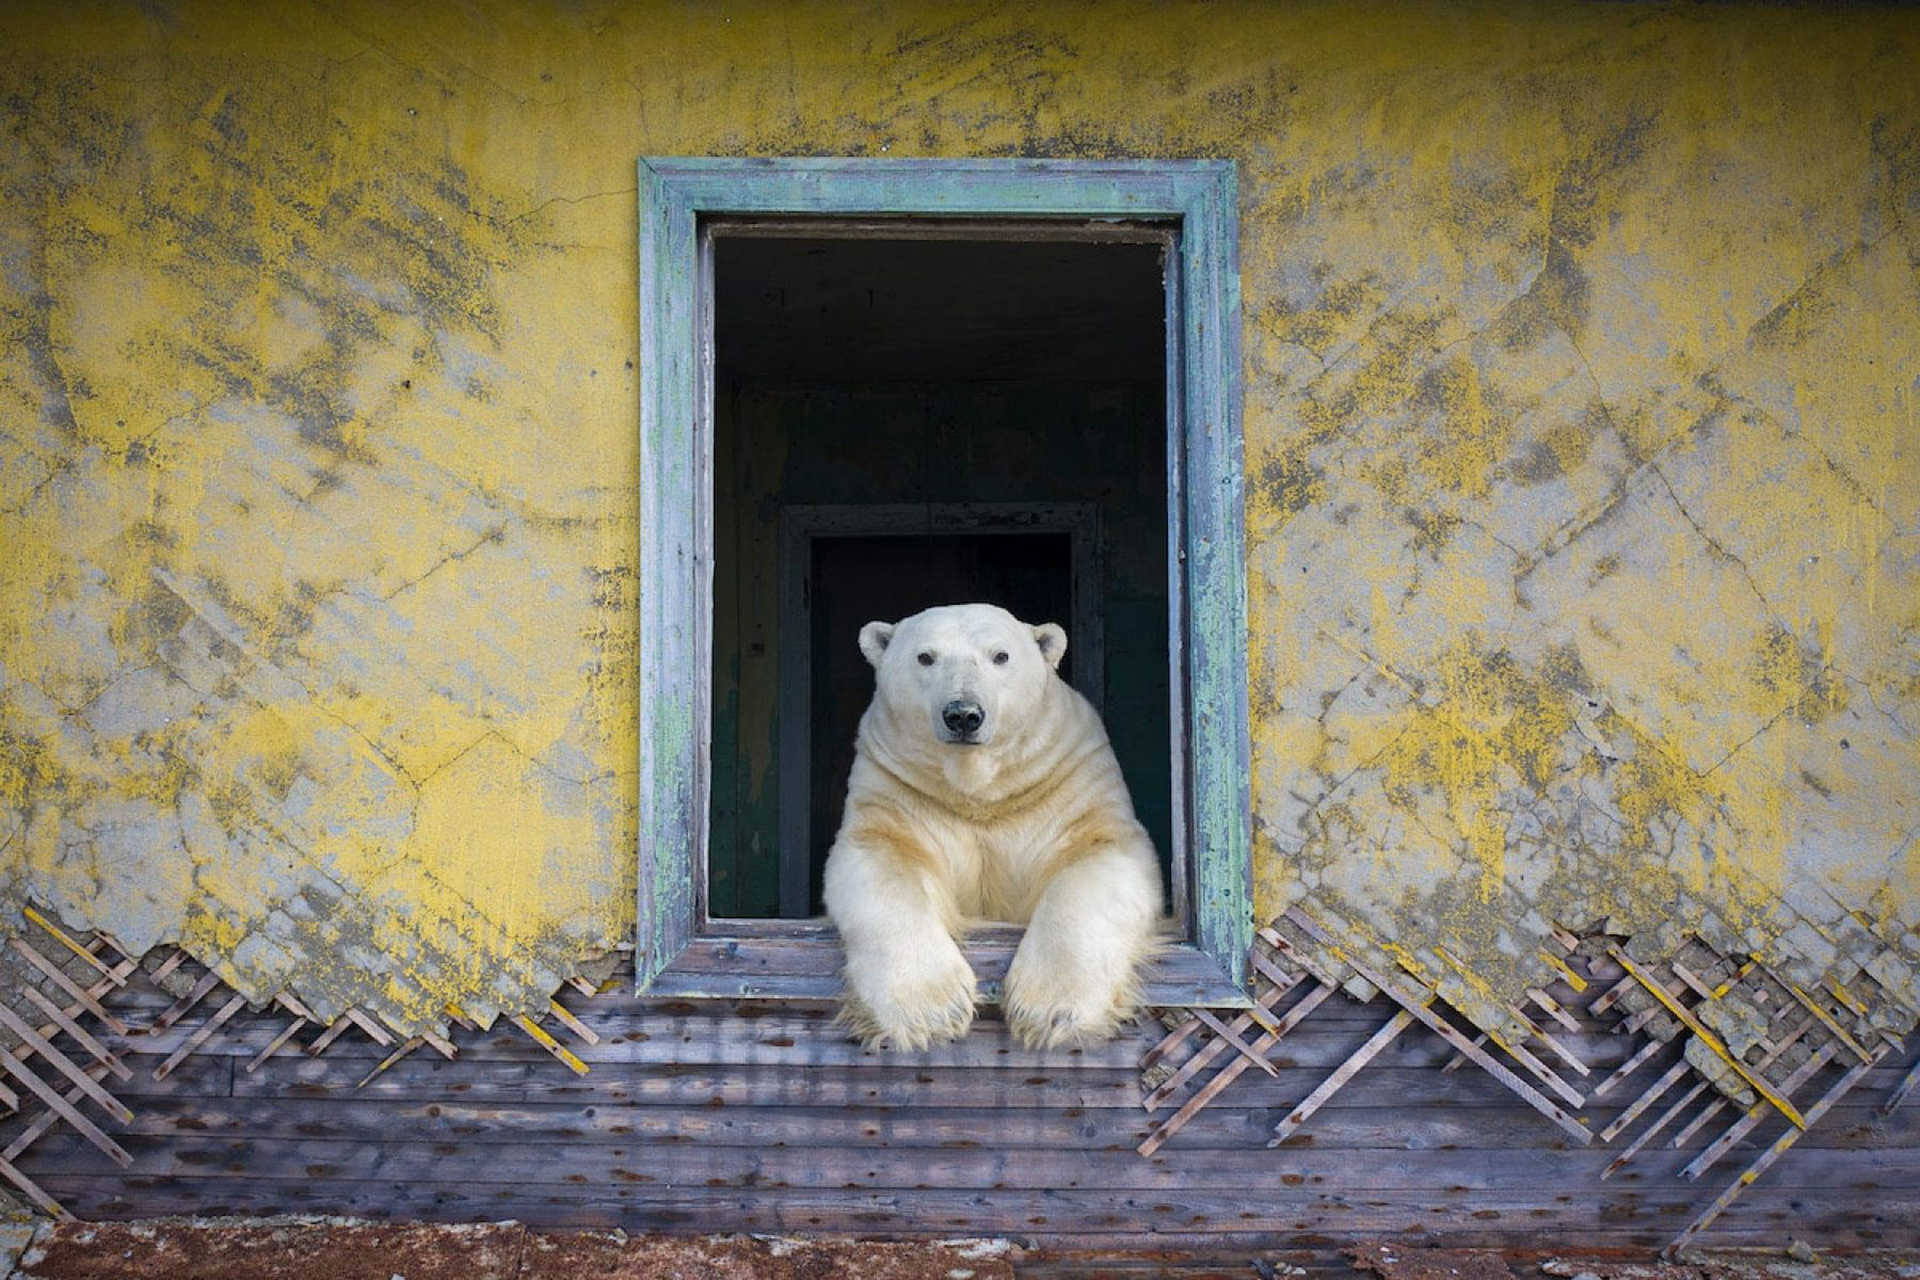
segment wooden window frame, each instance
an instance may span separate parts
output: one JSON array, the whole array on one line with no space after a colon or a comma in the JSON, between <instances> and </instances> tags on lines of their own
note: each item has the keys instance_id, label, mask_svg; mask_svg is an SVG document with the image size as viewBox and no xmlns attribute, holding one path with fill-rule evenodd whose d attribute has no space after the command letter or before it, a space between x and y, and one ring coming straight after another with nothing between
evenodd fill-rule
<instances>
[{"instance_id":1,"label":"wooden window frame","mask_svg":"<svg viewBox=\"0 0 1920 1280\"><path fill-rule=\"evenodd\" d=\"M702 228L716 219L867 220L870 235L929 234L940 223L986 238L1007 239L1009 222L1034 235L1127 235L1143 224L1166 224L1177 238L1167 263L1167 394L1170 647L1176 860L1185 870L1184 939L1167 947L1146 976L1149 1004L1242 1006L1252 931L1247 659L1235 169L1229 160L1115 161L647 158L639 162L641 461L637 986L643 993L691 998L823 998L837 993L841 951L829 925L816 921L708 919L705 903L710 764L713 596L713 244ZM1006 927L972 935L965 946L986 1000L994 1002L1021 931Z\"/></svg>"}]
</instances>

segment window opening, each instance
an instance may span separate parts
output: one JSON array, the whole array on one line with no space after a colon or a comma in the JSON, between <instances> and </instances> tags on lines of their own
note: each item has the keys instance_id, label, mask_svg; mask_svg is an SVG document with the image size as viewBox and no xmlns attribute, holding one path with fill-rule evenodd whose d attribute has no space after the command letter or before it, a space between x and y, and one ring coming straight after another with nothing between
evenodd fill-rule
<instances>
[{"instance_id":1,"label":"window opening","mask_svg":"<svg viewBox=\"0 0 1920 1280\"><path fill-rule=\"evenodd\" d=\"M821 868L837 827L858 719L872 693L872 673L855 644L859 625L937 604L984 600L1069 629L1067 678L1103 711L1138 811L1160 850L1169 895L1185 894L1175 854L1168 668L1165 259L1170 229L917 224L885 229L715 220L706 227L713 273L715 607L707 897L709 918L806 918L818 913Z\"/></svg>"}]
</instances>

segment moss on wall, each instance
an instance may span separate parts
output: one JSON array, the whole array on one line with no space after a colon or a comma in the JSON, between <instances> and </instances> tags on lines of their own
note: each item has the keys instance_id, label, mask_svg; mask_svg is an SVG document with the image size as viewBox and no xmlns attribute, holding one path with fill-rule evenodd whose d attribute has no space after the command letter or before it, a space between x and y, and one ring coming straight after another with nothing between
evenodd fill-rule
<instances>
[{"instance_id":1,"label":"moss on wall","mask_svg":"<svg viewBox=\"0 0 1920 1280\"><path fill-rule=\"evenodd\" d=\"M290 984L323 1013L357 1003L407 1030L438 1023L449 999L485 1013L534 1004L582 956L632 928L637 462L634 158L643 154L1230 156L1240 163L1258 896L1266 916L1295 901L1422 964L1458 962L1489 1019L1537 973L1546 925L1604 918L1653 944L1693 928L1811 974L1874 971L1895 1004L1914 1007L1920 708L1920 14L1867 8L1264 4L463 5L280 7L162 2L148 5L11 4L0 34L0 874L8 890L139 945L178 939L256 997Z\"/></svg>"}]
</instances>

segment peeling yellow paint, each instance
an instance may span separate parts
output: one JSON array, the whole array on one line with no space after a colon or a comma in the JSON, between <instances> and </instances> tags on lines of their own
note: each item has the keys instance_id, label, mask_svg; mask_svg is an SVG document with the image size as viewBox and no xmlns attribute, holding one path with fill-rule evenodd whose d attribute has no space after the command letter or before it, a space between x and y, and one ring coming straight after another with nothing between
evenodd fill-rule
<instances>
[{"instance_id":1,"label":"peeling yellow paint","mask_svg":"<svg viewBox=\"0 0 1920 1280\"><path fill-rule=\"evenodd\" d=\"M410 1035L439 1025L447 1008L532 1013L580 958L631 933L636 841L637 404L633 160L643 154L1232 156L1240 169L1257 906L1264 920L1296 902L1410 958L1443 954L1490 1031L1541 977L1552 924L1707 930L1755 951L1854 911L1910 959L1920 919L1916 635L1920 353L1920 15L1859 9L1105 4L1096 43L1077 4L631 6L345 5L285 11L207 0L151 9L16 3L0 24L0 467L0 885L69 921L184 943L256 998L287 982L325 1019L357 1004Z\"/></svg>"}]
</instances>

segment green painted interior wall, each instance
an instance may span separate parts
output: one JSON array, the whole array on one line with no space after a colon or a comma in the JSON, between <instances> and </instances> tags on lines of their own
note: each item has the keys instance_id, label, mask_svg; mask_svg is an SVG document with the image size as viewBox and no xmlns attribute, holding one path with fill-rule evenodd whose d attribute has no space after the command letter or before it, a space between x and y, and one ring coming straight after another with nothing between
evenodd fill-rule
<instances>
[{"instance_id":1,"label":"green painted interior wall","mask_svg":"<svg viewBox=\"0 0 1920 1280\"><path fill-rule=\"evenodd\" d=\"M1306 904L1352 943L1427 972L1487 1023L1537 975L1547 925L1604 920L1655 953L1690 929L1759 953L1805 980L1871 981L1879 1019L1912 1021L1920 886L1914 725L1919 721L1920 13L1863 6L1056 3L278 6L13 3L0 24L0 887L139 946L177 939L255 998L291 986L323 1015L356 1003L402 1029L537 1004L569 969L632 930L637 500L635 157L647 154L1228 156L1239 164L1258 910Z\"/></svg>"}]
</instances>

